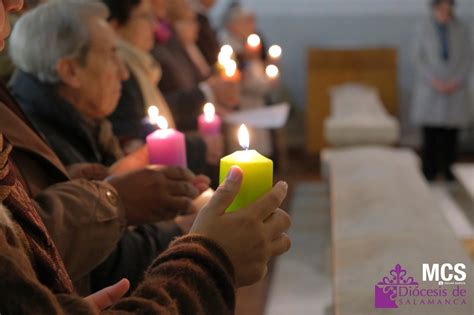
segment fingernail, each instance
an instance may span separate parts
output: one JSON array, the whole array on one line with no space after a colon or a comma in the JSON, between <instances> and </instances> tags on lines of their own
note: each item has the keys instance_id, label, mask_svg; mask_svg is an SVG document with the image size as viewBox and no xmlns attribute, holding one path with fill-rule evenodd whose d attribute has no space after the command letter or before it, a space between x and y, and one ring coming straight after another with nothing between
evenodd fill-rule
<instances>
[{"instance_id":1,"label":"fingernail","mask_svg":"<svg viewBox=\"0 0 474 315\"><path fill-rule=\"evenodd\" d=\"M280 181L279 184L283 189L287 190L288 188L288 183L284 181Z\"/></svg>"},{"instance_id":2,"label":"fingernail","mask_svg":"<svg viewBox=\"0 0 474 315\"><path fill-rule=\"evenodd\" d=\"M238 181L241 177L241 173L240 169L236 166L233 166L230 170L227 176L227 179L231 181Z\"/></svg>"}]
</instances>

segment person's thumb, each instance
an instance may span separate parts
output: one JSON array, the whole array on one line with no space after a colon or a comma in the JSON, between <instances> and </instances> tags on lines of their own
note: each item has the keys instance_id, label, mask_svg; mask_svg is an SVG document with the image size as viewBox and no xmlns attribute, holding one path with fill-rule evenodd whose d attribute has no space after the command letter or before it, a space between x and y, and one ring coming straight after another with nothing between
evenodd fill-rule
<instances>
[{"instance_id":1,"label":"person's thumb","mask_svg":"<svg viewBox=\"0 0 474 315\"><path fill-rule=\"evenodd\" d=\"M241 184L243 176L242 170L238 166L233 166L228 173L226 178L222 184L218 188L210 200L207 204L201 211L206 215L212 214L213 215L222 215L225 211L231 204L237 195L239 191Z\"/></svg>"},{"instance_id":2,"label":"person's thumb","mask_svg":"<svg viewBox=\"0 0 474 315\"><path fill-rule=\"evenodd\" d=\"M111 286L105 288L85 298L85 300L91 304L94 307L100 310L103 310L111 306L119 301L126 293L130 287L130 282L126 279L122 279L122 280Z\"/></svg>"}]
</instances>

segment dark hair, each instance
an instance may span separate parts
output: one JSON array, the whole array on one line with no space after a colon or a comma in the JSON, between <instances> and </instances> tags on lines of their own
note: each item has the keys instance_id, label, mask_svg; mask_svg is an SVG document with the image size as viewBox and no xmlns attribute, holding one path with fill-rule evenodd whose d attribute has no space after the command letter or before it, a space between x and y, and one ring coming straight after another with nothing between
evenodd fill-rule
<instances>
[{"instance_id":1,"label":"dark hair","mask_svg":"<svg viewBox=\"0 0 474 315\"><path fill-rule=\"evenodd\" d=\"M436 7L444 3L447 3L451 5L451 6L455 6L456 5L456 1L454 0L431 0L431 5L432 7Z\"/></svg>"},{"instance_id":2,"label":"dark hair","mask_svg":"<svg viewBox=\"0 0 474 315\"><path fill-rule=\"evenodd\" d=\"M138 6L141 2L141 0L102 0L108 8L110 12L109 20L115 20L121 25L125 24L129 21L131 12L134 7Z\"/></svg>"}]
</instances>

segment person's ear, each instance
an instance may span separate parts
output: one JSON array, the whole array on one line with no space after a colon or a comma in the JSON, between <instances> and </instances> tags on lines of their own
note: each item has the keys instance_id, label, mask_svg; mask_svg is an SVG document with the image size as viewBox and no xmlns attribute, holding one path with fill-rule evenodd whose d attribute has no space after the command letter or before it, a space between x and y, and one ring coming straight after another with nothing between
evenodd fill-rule
<instances>
[{"instance_id":1,"label":"person's ear","mask_svg":"<svg viewBox=\"0 0 474 315\"><path fill-rule=\"evenodd\" d=\"M78 72L80 66L76 59L68 58L62 58L57 62L56 66L56 70L60 81L64 83L69 86L76 88L80 87L81 83L79 76L79 70Z\"/></svg>"}]
</instances>

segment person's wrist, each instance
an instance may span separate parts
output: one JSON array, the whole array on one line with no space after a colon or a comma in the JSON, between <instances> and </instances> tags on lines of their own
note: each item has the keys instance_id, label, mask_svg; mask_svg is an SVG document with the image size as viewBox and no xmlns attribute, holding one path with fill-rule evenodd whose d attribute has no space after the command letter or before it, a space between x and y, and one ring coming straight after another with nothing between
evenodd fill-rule
<instances>
[{"instance_id":1,"label":"person's wrist","mask_svg":"<svg viewBox=\"0 0 474 315\"><path fill-rule=\"evenodd\" d=\"M217 241L208 236L203 233L195 232L191 231L186 235L177 239L170 244L170 248L181 244L190 243L197 243L205 248L217 258L218 258L227 271L230 276L235 286L237 284L235 270L236 272L236 268L229 254L221 244Z\"/></svg>"}]
</instances>

